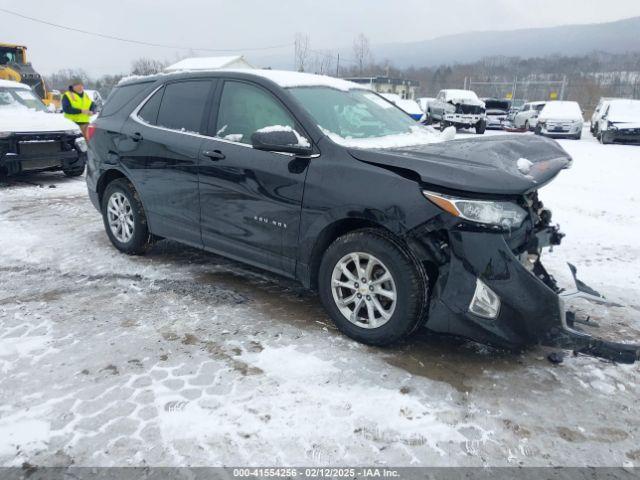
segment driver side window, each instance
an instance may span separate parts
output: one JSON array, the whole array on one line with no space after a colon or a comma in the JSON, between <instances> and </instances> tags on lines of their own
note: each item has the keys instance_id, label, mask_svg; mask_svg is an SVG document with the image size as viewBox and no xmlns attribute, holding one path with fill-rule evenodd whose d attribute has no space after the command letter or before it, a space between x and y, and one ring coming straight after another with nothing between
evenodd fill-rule
<instances>
[{"instance_id":1,"label":"driver side window","mask_svg":"<svg viewBox=\"0 0 640 480\"><path fill-rule=\"evenodd\" d=\"M271 94L261 88L247 83L234 81L226 81L223 88L215 130L215 137L239 143L251 144L251 136L258 130L268 127L281 126L295 129L296 124L293 118Z\"/></svg>"}]
</instances>

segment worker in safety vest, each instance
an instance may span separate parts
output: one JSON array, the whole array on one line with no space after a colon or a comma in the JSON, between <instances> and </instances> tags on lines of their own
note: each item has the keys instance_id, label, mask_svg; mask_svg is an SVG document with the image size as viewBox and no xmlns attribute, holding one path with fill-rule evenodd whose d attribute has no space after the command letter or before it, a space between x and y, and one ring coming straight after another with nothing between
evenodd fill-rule
<instances>
[{"instance_id":1,"label":"worker in safety vest","mask_svg":"<svg viewBox=\"0 0 640 480\"><path fill-rule=\"evenodd\" d=\"M96 106L88 94L85 93L82 80L74 80L62 97L61 103L63 112L65 117L74 122L79 126L84 136L86 136L86 128L90 121L90 117L96 110Z\"/></svg>"}]
</instances>

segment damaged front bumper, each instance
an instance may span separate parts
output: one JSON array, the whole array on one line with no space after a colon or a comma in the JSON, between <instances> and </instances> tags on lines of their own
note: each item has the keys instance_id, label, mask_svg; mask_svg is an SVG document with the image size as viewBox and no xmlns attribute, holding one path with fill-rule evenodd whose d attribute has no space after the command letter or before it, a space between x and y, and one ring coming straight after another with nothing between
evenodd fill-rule
<instances>
[{"instance_id":1,"label":"damaged front bumper","mask_svg":"<svg viewBox=\"0 0 640 480\"><path fill-rule=\"evenodd\" d=\"M499 347L515 349L538 344L568 349L622 363L632 363L640 359L640 345L618 343L592 337L576 328L573 314L565 309L565 300L572 297L580 297L601 303L607 302L576 278L576 290L562 291L541 264L538 255L515 254L506 235L479 231L454 230L450 232L447 246L449 258L433 288L429 317L426 326L429 330L461 336ZM562 237L556 226L538 230L533 241L538 250L545 246L559 244Z\"/></svg>"}]
</instances>

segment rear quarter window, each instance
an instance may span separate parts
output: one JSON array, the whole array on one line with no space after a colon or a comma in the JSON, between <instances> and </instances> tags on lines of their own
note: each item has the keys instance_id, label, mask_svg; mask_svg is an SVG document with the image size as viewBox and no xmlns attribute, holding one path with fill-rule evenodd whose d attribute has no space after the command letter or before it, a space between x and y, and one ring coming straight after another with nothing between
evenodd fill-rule
<instances>
[{"instance_id":1,"label":"rear quarter window","mask_svg":"<svg viewBox=\"0 0 640 480\"><path fill-rule=\"evenodd\" d=\"M134 106L136 100L140 101L139 97L155 82L144 82L142 83L129 84L116 87L108 97L100 113L101 117L111 116L119 112L124 106L129 105Z\"/></svg>"}]
</instances>

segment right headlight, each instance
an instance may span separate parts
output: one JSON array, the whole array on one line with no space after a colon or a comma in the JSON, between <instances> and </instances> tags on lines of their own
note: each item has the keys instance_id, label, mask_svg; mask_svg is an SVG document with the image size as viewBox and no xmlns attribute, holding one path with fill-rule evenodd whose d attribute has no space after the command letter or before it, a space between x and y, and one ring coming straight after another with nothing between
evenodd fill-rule
<instances>
[{"instance_id":1,"label":"right headlight","mask_svg":"<svg viewBox=\"0 0 640 480\"><path fill-rule=\"evenodd\" d=\"M424 190L422 192L425 197L443 210L454 216L473 222L488 225L501 227L506 229L510 229L519 227L527 216L527 212L522 208L514 203L505 201L474 200L463 198L450 196Z\"/></svg>"}]
</instances>

